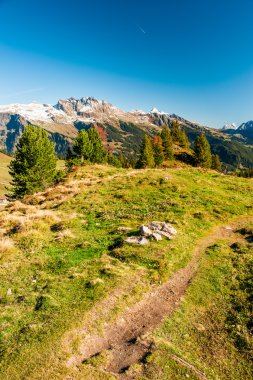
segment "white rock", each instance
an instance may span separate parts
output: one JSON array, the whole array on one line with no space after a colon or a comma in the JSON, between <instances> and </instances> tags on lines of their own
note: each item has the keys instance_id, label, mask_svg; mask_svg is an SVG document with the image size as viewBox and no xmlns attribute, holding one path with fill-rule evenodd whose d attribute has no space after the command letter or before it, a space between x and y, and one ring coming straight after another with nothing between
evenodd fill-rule
<instances>
[{"instance_id":1,"label":"white rock","mask_svg":"<svg viewBox=\"0 0 253 380\"><path fill-rule=\"evenodd\" d=\"M140 228L141 235L146 236L151 236L152 234L152 230L147 226L146 225L142 225Z\"/></svg>"},{"instance_id":2,"label":"white rock","mask_svg":"<svg viewBox=\"0 0 253 380\"><path fill-rule=\"evenodd\" d=\"M153 240L160 241L162 240L162 236L158 233L157 232L153 232L152 235L152 237L155 239Z\"/></svg>"},{"instance_id":3,"label":"white rock","mask_svg":"<svg viewBox=\"0 0 253 380\"><path fill-rule=\"evenodd\" d=\"M149 244L149 240L144 237L140 236L134 236L130 237L129 236L126 240L125 238L125 242L132 244L138 244L142 245Z\"/></svg>"},{"instance_id":4,"label":"white rock","mask_svg":"<svg viewBox=\"0 0 253 380\"><path fill-rule=\"evenodd\" d=\"M161 235L166 237L168 240L172 240L174 236L165 231L157 231L157 233Z\"/></svg>"},{"instance_id":5,"label":"white rock","mask_svg":"<svg viewBox=\"0 0 253 380\"><path fill-rule=\"evenodd\" d=\"M7 293L6 292L7 296L9 296L13 293L12 292L11 288L8 288Z\"/></svg>"},{"instance_id":6,"label":"white rock","mask_svg":"<svg viewBox=\"0 0 253 380\"><path fill-rule=\"evenodd\" d=\"M177 230L169 224L165 223L165 225L163 227L163 231L168 232L170 234L175 235L177 234Z\"/></svg>"},{"instance_id":7,"label":"white rock","mask_svg":"<svg viewBox=\"0 0 253 380\"><path fill-rule=\"evenodd\" d=\"M125 242L133 244L139 244L139 241L140 237L136 236L131 236L127 238L126 237Z\"/></svg>"},{"instance_id":8,"label":"white rock","mask_svg":"<svg viewBox=\"0 0 253 380\"><path fill-rule=\"evenodd\" d=\"M144 237L143 237L140 239L139 240L138 244L143 245L149 244L149 240Z\"/></svg>"}]
</instances>

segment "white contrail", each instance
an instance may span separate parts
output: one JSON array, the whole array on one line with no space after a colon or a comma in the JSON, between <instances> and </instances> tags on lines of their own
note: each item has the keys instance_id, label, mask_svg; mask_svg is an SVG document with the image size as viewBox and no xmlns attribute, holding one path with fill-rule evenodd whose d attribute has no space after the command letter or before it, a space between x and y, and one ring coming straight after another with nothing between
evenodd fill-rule
<instances>
[{"instance_id":1,"label":"white contrail","mask_svg":"<svg viewBox=\"0 0 253 380\"><path fill-rule=\"evenodd\" d=\"M5 99L26 94L34 93L35 92L39 92L45 90L45 88L43 87L39 88L35 88L24 90L17 92L11 93L6 95L2 95L1 94L0 99Z\"/></svg>"},{"instance_id":2,"label":"white contrail","mask_svg":"<svg viewBox=\"0 0 253 380\"><path fill-rule=\"evenodd\" d=\"M140 30L143 34L146 34L146 32L140 25L136 24L136 25Z\"/></svg>"}]
</instances>

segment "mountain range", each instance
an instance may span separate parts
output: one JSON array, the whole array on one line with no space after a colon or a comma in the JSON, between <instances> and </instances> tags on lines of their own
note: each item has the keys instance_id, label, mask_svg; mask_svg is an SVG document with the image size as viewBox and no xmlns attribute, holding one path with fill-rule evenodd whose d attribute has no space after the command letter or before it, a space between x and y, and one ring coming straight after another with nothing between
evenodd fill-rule
<instances>
[{"instance_id":1,"label":"mountain range","mask_svg":"<svg viewBox=\"0 0 253 380\"><path fill-rule=\"evenodd\" d=\"M68 147L73 141L80 129L87 129L94 125L100 126L106 130L108 143L113 151L120 152L129 156L135 156L139 149L144 133L153 135L159 132L164 123L171 125L173 121L177 121L186 132L190 141L193 142L201 131L205 132L210 144L213 153L218 153L224 164L231 169L240 166L253 167L253 151L251 145L253 145L253 120L245 123L238 127L233 124L222 129L212 129L174 114L169 114L154 108L148 113L141 110L126 112L103 100L98 100L93 97L84 97L80 99L70 98L66 100L59 100L56 105L44 104L39 103L0 105L0 149L9 153L13 153L16 145L26 125L30 124L42 127L47 130L50 136L55 143L58 155L64 155Z\"/></svg>"}]
</instances>

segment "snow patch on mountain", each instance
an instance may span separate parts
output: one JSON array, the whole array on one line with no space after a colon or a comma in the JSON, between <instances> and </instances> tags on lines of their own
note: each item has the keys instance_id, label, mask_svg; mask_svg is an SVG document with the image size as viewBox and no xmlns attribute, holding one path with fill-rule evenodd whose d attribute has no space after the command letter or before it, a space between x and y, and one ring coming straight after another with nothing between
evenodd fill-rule
<instances>
[{"instance_id":1,"label":"snow patch on mountain","mask_svg":"<svg viewBox=\"0 0 253 380\"><path fill-rule=\"evenodd\" d=\"M0 113L18 114L27 120L31 120L36 121L36 120L44 122L50 122L54 120L54 118L61 118L66 119L66 115L63 111L55 109L52 105L48 104L42 104L35 102L27 104L16 104L4 105L0 105Z\"/></svg>"},{"instance_id":2,"label":"snow patch on mountain","mask_svg":"<svg viewBox=\"0 0 253 380\"><path fill-rule=\"evenodd\" d=\"M153 109L149 112L152 114L165 115L169 115L167 113L159 111L155 106L154 108L151 108Z\"/></svg>"},{"instance_id":3,"label":"snow patch on mountain","mask_svg":"<svg viewBox=\"0 0 253 380\"><path fill-rule=\"evenodd\" d=\"M234 129L235 130L238 128L236 124L234 123L230 123L232 124L227 124L224 126L223 126L222 130Z\"/></svg>"}]
</instances>

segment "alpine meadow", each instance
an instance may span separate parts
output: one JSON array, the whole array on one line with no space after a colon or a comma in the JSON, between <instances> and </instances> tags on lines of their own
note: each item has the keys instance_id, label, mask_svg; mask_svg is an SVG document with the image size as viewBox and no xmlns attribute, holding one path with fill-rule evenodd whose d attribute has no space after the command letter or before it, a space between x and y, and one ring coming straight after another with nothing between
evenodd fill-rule
<instances>
[{"instance_id":1,"label":"alpine meadow","mask_svg":"<svg viewBox=\"0 0 253 380\"><path fill-rule=\"evenodd\" d=\"M182 0L179 4L169 0L127 2L114 0L91 2L77 0L34 3L29 0L0 1L2 19L0 118L0 380L253 380L253 146L252 79L253 53L249 48L253 35L251 2Z\"/></svg>"}]
</instances>

